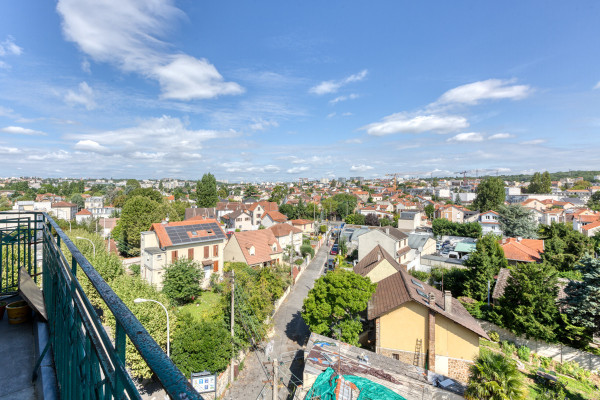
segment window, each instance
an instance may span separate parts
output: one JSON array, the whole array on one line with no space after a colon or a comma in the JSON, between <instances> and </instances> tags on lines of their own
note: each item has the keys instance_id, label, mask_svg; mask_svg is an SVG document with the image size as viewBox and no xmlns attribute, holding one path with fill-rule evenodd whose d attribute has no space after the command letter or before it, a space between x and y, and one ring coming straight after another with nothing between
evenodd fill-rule
<instances>
[{"instance_id":1,"label":"window","mask_svg":"<svg viewBox=\"0 0 600 400\"><path fill-rule=\"evenodd\" d=\"M176 251L172 251L171 256L172 254L172 262L176 261L178 258L178 252Z\"/></svg>"},{"instance_id":2,"label":"window","mask_svg":"<svg viewBox=\"0 0 600 400\"><path fill-rule=\"evenodd\" d=\"M209 256L209 246L205 246L204 249L204 259L209 258L210 254Z\"/></svg>"},{"instance_id":3,"label":"window","mask_svg":"<svg viewBox=\"0 0 600 400\"><path fill-rule=\"evenodd\" d=\"M194 258L194 248L189 248L188 251L188 258L189 260L193 260Z\"/></svg>"},{"instance_id":4,"label":"window","mask_svg":"<svg viewBox=\"0 0 600 400\"><path fill-rule=\"evenodd\" d=\"M213 245L213 257L217 257L218 255L218 245Z\"/></svg>"},{"instance_id":5,"label":"window","mask_svg":"<svg viewBox=\"0 0 600 400\"><path fill-rule=\"evenodd\" d=\"M399 360L399 354L393 353L392 356L394 360Z\"/></svg>"}]
</instances>

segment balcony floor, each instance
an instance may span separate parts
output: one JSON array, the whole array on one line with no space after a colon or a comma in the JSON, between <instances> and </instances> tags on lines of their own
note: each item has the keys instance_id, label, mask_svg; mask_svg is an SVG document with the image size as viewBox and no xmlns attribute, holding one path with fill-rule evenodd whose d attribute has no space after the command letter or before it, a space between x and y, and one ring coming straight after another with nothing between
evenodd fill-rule
<instances>
[{"instance_id":1,"label":"balcony floor","mask_svg":"<svg viewBox=\"0 0 600 400\"><path fill-rule=\"evenodd\" d=\"M32 372L36 361L34 357L35 349L33 329L33 322L28 322L16 325L9 325L6 311L3 318L0 322L0 360L2 360L0 368L0 400L17 399L36 399L36 390L35 385L31 381ZM13 298L8 300L10 302L18 300Z\"/></svg>"}]
</instances>

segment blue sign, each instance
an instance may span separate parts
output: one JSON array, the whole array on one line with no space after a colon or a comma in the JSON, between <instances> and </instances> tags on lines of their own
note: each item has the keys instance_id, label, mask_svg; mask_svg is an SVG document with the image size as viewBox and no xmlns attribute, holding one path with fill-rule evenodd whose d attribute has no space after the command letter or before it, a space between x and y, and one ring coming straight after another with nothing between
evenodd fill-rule
<instances>
[{"instance_id":1,"label":"blue sign","mask_svg":"<svg viewBox=\"0 0 600 400\"><path fill-rule=\"evenodd\" d=\"M191 381L192 385L197 392L200 393L216 392L217 386L216 387L217 379L216 374L212 374L208 371L204 371L199 373L191 373Z\"/></svg>"}]
</instances>

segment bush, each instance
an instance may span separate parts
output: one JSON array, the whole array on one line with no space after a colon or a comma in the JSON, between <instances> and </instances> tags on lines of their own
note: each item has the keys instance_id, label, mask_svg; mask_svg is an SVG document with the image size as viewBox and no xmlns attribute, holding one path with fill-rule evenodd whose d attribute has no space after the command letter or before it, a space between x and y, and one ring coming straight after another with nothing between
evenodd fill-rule
<instances>
[{"instance_id":1,"label":"bush","mask_svg":"<svg viewBox=\"0 0 600 400\"><path fill-rule=\"evenodd\" d=\"M136 264L134 264L129 267L129 268L134 276L139 276L140 274L140 265Z\"/></svg>"},{"instance_id":2,"label":"bush","mask_svg":"<svg viewBox=\"0 0 600 400\"><path fill-rule=\"evenodd\" d=\"M325 225L321 225L320 228L320 232L322 233L326 233L327 229L327 226Z\"/></svg>"},{"instance_id":3,"label":"bush","mask_svg":"<svg viewBox=\"0 0 600 400\"><path fill-rule=\"evenodd\" d=\"M500 341L499 334L495 331L492 330L488 332L488 335L491 341L495 342L499 342Z\"/></svg>"},{"instance_id":4,"label":"bush","mask_svg":"<svg viewBox=\"0 0 600 400\"><path fill-rule=\"evenodd\" d=\"M204 276L204 272L199 264L186 258L182 258L177 260L172 264L167 267L164 275L162 292L171 300L179 304L185 304L201 293L200 284Z\"/></svg>"},{"instance_id":5,"label":"bush","mask_svg":"<svg viewBox=\"0 0 600 400\"><path fill-rule=\"evenodd\" d=\"M511 342L506 341L502 341L501 346L502 344L502 350L505 355L509 357L512 357L514 354L516 350L516 346Z\"/></svg>"},{"instance_id":6,"label":"bush","mask_svg":"<svg viewBox=\"0 0 600 400\"><path fill-rule=\"evenodd\" d=\"M300 251L302 255L302 257L305 257L310 254L311 258L314 257L314 250L310 244L304 244L300 247Z\"/></svg>"},{"instance_id":7,"label":"bush","mask_svg":"<svg viewBox=\"0 0 600 400\"><path fill-rule=\"evenodd\" d=\"M416 278L417 279L422 281L427 282L430 277L430 274L426 272L422 271L418 271L418 270L413 269L409 271L409 274Z\"/></svg>"},{"instance_id":8,"label":"bush","mask_svg":"<svg viewBox=\"0 0 600 400\"><path fill-rule=\"evenodd\" d=\"M210 279L210 286L216 294L217 293L222 293L224 289L224 283L220 281L220 276L217 274L211 274Z\"/></svg>"},{"instance_id":9,"label":"bush","mask_svg":"<svg viewBox=\"0 0 600 400\"><path fill-rule=\"evenodd\" d=\"M530 360L530 349L526 346L520 346L517 350L517 354L519 358L523 361L529 362Z\"/></svg>"},{"instance_id":10,"label":"bush","mask_svg":"<svg viewBox=\"0 0 600 400\"><path fill-rule=\"evenodd\" d=\"M550 369L552 364L552 359L548 357L540 356L541 367L545 369Z\"/></svg>"},{"instance_id":11,"label":"bush","mask_svg":"<svg viewBox=\"0 0 600 400\"><path fill-rule=\"evenodd\" d=\"M303 264L304 260L305 259L298 258L300 259L296 259L294 262L295 264L299 266Z\"/></svg>"}]
</instances>

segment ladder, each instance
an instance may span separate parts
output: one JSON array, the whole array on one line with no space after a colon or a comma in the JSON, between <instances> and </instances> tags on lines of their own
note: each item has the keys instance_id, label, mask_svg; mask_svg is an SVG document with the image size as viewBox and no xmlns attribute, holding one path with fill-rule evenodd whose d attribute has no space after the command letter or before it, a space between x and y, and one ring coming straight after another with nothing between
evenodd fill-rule
<instances>
[{"instance_id":1,"label":"ladder","mask_svg":"<svg viewBox=\"0 0 600 400\"><path fill-rule=\"evenodd\" d=\"M422 345L422 339L417 339L416 342L415 351L413 361L413 365L418 367L420 366L420 362Z\"/></svg>"}]
</instances>

